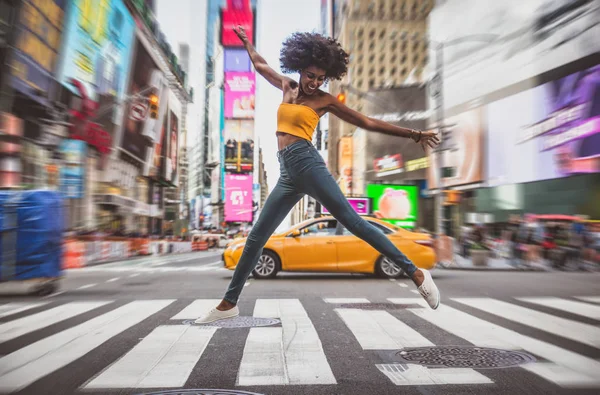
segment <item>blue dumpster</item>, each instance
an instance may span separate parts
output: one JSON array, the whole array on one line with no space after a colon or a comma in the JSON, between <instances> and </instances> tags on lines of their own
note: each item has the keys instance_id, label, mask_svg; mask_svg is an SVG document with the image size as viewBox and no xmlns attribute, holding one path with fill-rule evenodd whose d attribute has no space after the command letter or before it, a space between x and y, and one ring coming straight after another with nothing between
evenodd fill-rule
<instances>
[{"instance_id":1,"label":"blue dumpster","mask_svg":"<svg viewBox=\"0 0 600 395\"><path fill-rule=\"evenodd\" d=\"M61 269L63 253L62 245L64 226L63 199L59 192L51 191L33 190L35 191L0 191L0 282L18 281L56 278L61 275Z\"/></svg>"}]
</instances>

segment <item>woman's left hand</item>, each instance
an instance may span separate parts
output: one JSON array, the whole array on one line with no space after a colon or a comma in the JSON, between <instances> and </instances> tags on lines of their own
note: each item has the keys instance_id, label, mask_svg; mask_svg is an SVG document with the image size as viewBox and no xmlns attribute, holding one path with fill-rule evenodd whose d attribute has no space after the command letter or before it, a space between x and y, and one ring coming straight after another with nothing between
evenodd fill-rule
<instances>
[{"instance_id":1,"label":"woman's left hand","mask_svg":"<svg viewBox=\"0 0 600 395\"><path fill-rule=\"evenodd\" d=\"M415 142L418 142L422 147L424 151L426 151L426 147L435 148L440 142L437 132L431 131L420 131L415 133L418 134L414 138Z\"/></svg>"}]
</instances>

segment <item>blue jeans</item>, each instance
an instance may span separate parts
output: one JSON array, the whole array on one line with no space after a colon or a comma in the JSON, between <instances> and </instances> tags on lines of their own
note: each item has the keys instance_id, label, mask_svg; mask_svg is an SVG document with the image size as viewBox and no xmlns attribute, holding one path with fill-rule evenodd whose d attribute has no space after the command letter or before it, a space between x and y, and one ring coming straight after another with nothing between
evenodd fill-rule
<instances>
[{"instance_id":1,"label":"blue jeans","mask_svg":"<svg viewBox=\"0 0 600 395\"><path fill-rule=\"evenodd\" d=\"M384 234L357 214L351 206L328 170L320 154L310 142L304 140L293 143L277 153L280 164L280 177L277 184L268 197L258 220L252 229L246 241L242 254L225 295L224 299L235 305L247 279L257 263L264 246L270 237L296 203L306 194L312 197L328 209L337 220L353 234L365 241L382 254L394 262L408 275L412 277L417 268Z\"/></svg>"}]
</instances>

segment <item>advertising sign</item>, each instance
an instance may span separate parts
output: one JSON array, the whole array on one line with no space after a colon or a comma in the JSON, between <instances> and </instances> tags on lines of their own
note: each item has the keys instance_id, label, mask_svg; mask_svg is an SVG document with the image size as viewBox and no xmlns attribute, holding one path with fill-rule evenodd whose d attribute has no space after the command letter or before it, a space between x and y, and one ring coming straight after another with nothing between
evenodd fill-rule
<instances>
[{"instance_id":1,"label":"advertising sign","mask_svg":"<svg viewBox=\"0 0 600 395\"><path fill-rule=\"evenodd\" d=\"M370 212L370 198L346 198L354 210L360 215L368 215ZM329 210L324 206L322 206L322 214L330 214Z\"/></svg>"},{"instance_id":2,"label":"advertising sign","mask_svg":"<svg viewBox=\"0 0 600 395\"><path fill-rule=\"evenodd\" d=\"M225 179L225 193L226 197L225 202L225 222L252 222L252 192L253 184L251 175L242 175L226 174Z\"/></svg>"},{"instance_id":3,"label":"advertising sign","mask_svg":"<svg viewBox=\"0 0 600 395\"><path fill-rule=\"evenodd\" d=\"M48 93L56 69L59 51L61 43L63 21L67 0L47 0L43 2L39 1L25 0L22 4L21 12L15 26L15 41L9 68L12 74L11 85L17 90L31 97L40 99L39 93Z\"/></svg>"},{"instance_id":4,"label":"advertising sign","mask_svg":"<svg viewBox=\"0 0 600 395\"><path fill-rule=\"evenodd\" d=\"M530 182L563 177L575 174L600 172L600 65L497 101L488 105L488 119L489 135L487 141L487 148L489 155L487 160L488 178L490 186Z\"/></svg>"},{"instance_id":5,"label":"advertising sign","mask_svg":"<svg viewBox=\"0 0 600 395\"><path fill-rule=\"evenodd\" d=\"M387 155L382 158L378 158L374 160L374 168L376 175L380 176L390 172L399 172L403 171L403 163L401 154L395 154L393 155Z\"/></svg>"},{"instance_id":6,"label":"advertising sign","mask_svg":"<svg viewBox=\"0 0 600 395\"><path fill-rule=\"evenodd\" d=\"M82 198L84 194L85 172L85 161L87 149L87 144L80 140L63 140L59 148L63 158L63 164L60 169L60 189L65 198Z\"/></svg>"},{"instance_id":7,"label":"advertising sign","mask_svg":"<svg viewBox=\"0 0 600 395\"><path fill-rule=\"evenodd\" d=\"M179 127L179 119L172 110L170 110L169 123L170 127L168 141L169 139L168 148L168 154L165 158L166 164L165 168L167 172L164 179L175 182L177 175L178 161Z\"/></svg>"},{"instance_id":8,"label":"advertising sign","mask_svg":"<svg viewBox=\"0 0 600 395\"><path fill-rule=\"evenodd\" d=\"M69 82L71 78L81 81L91 99L100 102L102 97L108 96L116 97L117 103L121 101L125 92L125 84L129 67L134 36L135 26L133 18L122 0L108 0L100 2L81 0L73 0L65 26L65 50L61 64L60 81L71 89Z\"/></svg>"},{"instance_id":9,"label":"advertising sign","mask_svg":"<svg viewBox=\"0 0 600 395\"><path fill-rule=\"evenodd\" d=\"M341 178L340 185L341 190L344 195L348 195L352 194L352 188L353 170L352 166L353 158L353 138L347 136L341 138L339 144L338 170Z\"/></svg>"},{"instance_id":10,"label":"advertising sign","mask_svg":"<svg viewBox=\"0 0 600 395\"><path fill-rule=\"evenodd\" d=\"M378 218L397 226L405 228L415 228L418 217L418 196L419 192L417 186L402 185L368 184L366 194L373 202L373 214Z\"/></svg>"},{"instance_id":11,"label":"advertising sign","mask_svg":"<svg viewBox=\"0 0 600 395\"><path fill-rule=\"evenodd\" d=\"M249 55L245 49L240 49L226 48L224 51L224 72L251 72L251 61Z\"/></svg>"},{"instance_id":12,"label":"advertising sign","mask_svg":"<svg viewBox=\"0 0 600 395\"><path fill-rule=\"evenodd\" d=\"M255 102L255 74L251 72L225 72L225 118L254 118Z\"/></svg>"},{"instance_id":13,"label":"advertising sign","mask_svg":"<svg viewBox=\"0 0 600 395\"><path fill-rule=\"evenodd\" d=\"M451 168L450 172L441 178L441 187L454 186L481 182L483 178L483 139L486 125L485 112L482 106L446 119L445 124L454 125L451 134L451 140L449 144L449 150L443 152L442 164L444 168ZM429 155L430 165L427 170L427 181L430 189L435 189L440 187L437 182L439 170L440 153L433 153Z\"/></svg>"},{"instance_id":14,"label":"advertising sign","mask_svg":"<svg viewBox=\"0 0 600 395\"><path fill-rule=\"evenodd\" d=\"M137 101L133 100L126 105L124 111L124 124L121 145L123 149L142 162L146 161L147 150L153 140L152 134L145 131L147 124L151 122L158 129L162 124L156 121L161 121L167 104L166 95L162 94L159 101L159 110L160 116L158 120L150 120L147 116L144 118L140 118L135 110L139 104L144 104L144 100ZM149 92L148 87L152 85L155 78L156 73L160 73L152 59L142 43L138 41L136 53L132 73L128 90L128 95L133 96L140 93L144 96L149 96Z\"/></svg>"},{"instance_id":15,"label":"advertising sign","mask_svg":"<svg viewBox=\"0 0 600 395\"><path fill-rule=\"evenodd\" d=\"M253 138L254 132L254 121L234 120L226 120L224 132L225 148L225 170L229 172L243 173L252 171L254 162L254 142Z\"/></svg>"},{"instance_id":16,"label":"advertising sign","mask_svg":"<svg viewBox=\"0 0 600 395\"><path fill-rule=\"evenodd\" d=\"M165 163L164 159L166 152L166 146L167 148L166 140L168 133L168 124L169 126L168 117L169 110L167 104L165 104L165 113L157 141L154 146L154 150L152 158L152 165L149 171L149 177L157 178L165 173Z\"/></svg>"},{"instance_id":17,"label":"advertising sign","mask_svg":"<svg viewBox=\"0 0 600 395\"><path fill-rule=\"evenodd\" d=\"M221 44L225 47L243 47L243 44L232 29L240 25L244 28L250 43L253 43L254 33L253 31L254 19L252 11L250 7L250 0L227 0L227 7L222 11L221 24Z\"/></svg>"}]
</instances>

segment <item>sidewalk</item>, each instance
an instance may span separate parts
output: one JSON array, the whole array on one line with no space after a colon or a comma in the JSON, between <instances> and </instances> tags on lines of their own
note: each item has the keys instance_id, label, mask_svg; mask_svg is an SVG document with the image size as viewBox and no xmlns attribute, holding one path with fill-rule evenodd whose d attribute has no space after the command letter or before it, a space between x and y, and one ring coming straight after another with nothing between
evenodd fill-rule
<instances>
[{"instance_id":1,"label":"sidewalk","mask_svg":"<svg viewBox=\"0 0 600 395\"><path fill-rule=\"evenodd\" d=\"M440 263L438 267L441 269L450 270L462 270L485 271L547 271L552 270L549 264L545 262L528 264L521 263L520 265L512 264L511 261L505 258L488 258L487 265L485 266L475 266L470 258L463 257L455 253L452 263L445 265Z\"/></svg>"}]
</instances>

